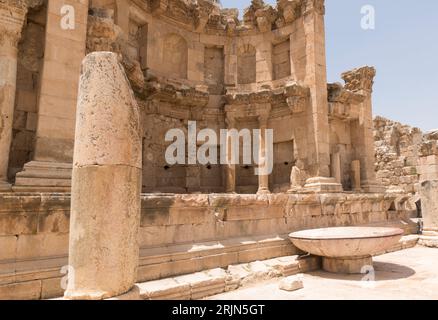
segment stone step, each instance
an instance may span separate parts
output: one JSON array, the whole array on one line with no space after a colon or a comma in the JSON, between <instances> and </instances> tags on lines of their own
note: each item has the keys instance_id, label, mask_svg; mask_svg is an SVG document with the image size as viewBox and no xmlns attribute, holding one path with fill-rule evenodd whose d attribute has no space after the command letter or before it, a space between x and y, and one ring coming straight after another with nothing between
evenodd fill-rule
<instances>
[{"instance_id":1,"label":"stone step","mask_svg":"<svg viewBox=\"0 0 438 320\"><path fill-rule=\"evenodd\" d=\"M137 284L139 289L141 298L147 300L172 300L170 299L185 300L189 299L193 300L200 299L220 293L235 290L241 287L249 286L258 282L276 278L285 277L303 272L309 272L320 268L320 258L313 256L302 256L295 255L260 261L229 266L225 269L221 268L212 269L187 275L146 282Z\"/></svg>"}]
</instances>

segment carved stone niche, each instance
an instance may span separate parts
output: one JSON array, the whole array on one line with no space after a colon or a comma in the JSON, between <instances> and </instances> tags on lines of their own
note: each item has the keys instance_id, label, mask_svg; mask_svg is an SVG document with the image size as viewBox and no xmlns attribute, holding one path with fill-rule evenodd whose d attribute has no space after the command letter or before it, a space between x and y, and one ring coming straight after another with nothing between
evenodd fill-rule
<instances>
[{"instance_id":1,"label":"carved stone niche","mask_svg":"<svg viewBox=\"0 0 438 320\"><path fill-rule=\"evenodd\" d=\"M290 84L285 86L284 93L286 100L287 104L292 114L296 114L299 113L304 112L308 103L309 98L310 94L310 89L306 87L303 87L297 84Z\"/></svg>"}]
</instances>

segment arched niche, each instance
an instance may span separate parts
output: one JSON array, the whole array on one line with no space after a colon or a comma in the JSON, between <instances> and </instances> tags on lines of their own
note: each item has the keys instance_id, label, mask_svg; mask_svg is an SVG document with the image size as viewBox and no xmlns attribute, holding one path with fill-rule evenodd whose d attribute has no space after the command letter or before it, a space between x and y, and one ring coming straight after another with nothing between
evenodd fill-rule
<instances>
[{"instance_id":1,"label":"arched niche","mask_svg":"<svg viewBox=\"0 0 438 320\"><path fill-rule=\"evenodd\" d=\"M162 69L165 74L166 75L172 78L181 79L187 79L188 57L188 48L187 43L185 39L179 35L175 34L167 34L163 39L163 50Z\"/></svg>"}]
</instances>

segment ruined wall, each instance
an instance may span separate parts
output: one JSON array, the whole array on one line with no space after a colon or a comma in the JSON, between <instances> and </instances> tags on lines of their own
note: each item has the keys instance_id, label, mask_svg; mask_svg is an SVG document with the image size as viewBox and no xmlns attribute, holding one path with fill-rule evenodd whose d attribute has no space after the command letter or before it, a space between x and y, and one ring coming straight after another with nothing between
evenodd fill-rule
<instances>
[{"instance_id":1,"label":"ruined wall","mask_svg":"<svg viewBox=\"0 0 438 320\"><path fill-rule=\"evenodd\" d=\"M22 38L19 44L18 51L17 80L16 95L13 126L13 138L10 152L8 177L12 181L15 174L23 169L24 164L31 160L34 150L35 136L37 124L37 116L38 110L37 105L39 92L41 84L40 79L44 55L44 45L47 7L43 6L35 10L31 10L28 15L26 24L22 33Z\"/></svg>"},{"instance_id":2,"label":"ruined wall","mask_svg":"<svg viewBox=\"0 0 438 320\"><path fill-rule=\"evenodd\" d=\"M388 188L388 190L412 193L416 193L419 180L417 169L419 163L419 149L423 138L423 134L420 129L411 127L403 124L380 117L374 118L374 132L376 155L376 168L377 178L380 183Z\"/></svg>"}]
</instances>

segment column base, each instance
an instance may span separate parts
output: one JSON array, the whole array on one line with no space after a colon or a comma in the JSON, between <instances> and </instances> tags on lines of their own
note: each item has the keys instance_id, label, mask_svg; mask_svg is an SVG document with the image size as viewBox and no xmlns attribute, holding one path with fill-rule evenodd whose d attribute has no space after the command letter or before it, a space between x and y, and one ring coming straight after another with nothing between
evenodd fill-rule
<instances>
[{"instance_id":1,"label":"column base","mask_svg":"<svg viewBox=\"0 0 438 320\"><path fill-rule=\"evenodd\" d=\"M71 186L72 164L68 163L45 162L39 161L32 161L24 165L24 170L18 173L17 172L15 185L13 186L13 190L19 192L70 192Z\"/></svg>"},{"instance_id":2,"label":"column base","mask_svg":"<svg viewBox=\"0 0 438 320\"><path fill-rule=\"evenodd\" d=\"M419 239L418 244L422 246L433 248L438 248L438 235L434 236L422 235Z\"/></svg>"},{"instance_id":3,"label":"column base","mask_svg":"<svg viewBox=\"0 0 438 320\"><path fill-rule=\"evenodd\" d=\"M258 196L259 195L271 194L270 190L268 189L259 189L257 192Z\"/></svg>"},{"instance_id":4,"label":"column base","mask_svg":"<svg viewBox=\"0 0 438 320\"><path fill-rule=\"evenodd\" d=\"M12 185L9 183L5 181L0 181L0 192L12 192Z\"/></svg>"},{"instance_id":5,"label":"column base","mask_svg":"<svg viewBox=\"0 0 438 320\"><path fill-rule=\"evenodd\" d=\"M323 257L322 262L322 267L325 271L333 273L352 274L359 274L363 273L364 266L373 266L373 261L371 256L366 257L352 258L347 257L345 258L333 258Z\"/></svg>"},{"instance_id":6,"label":"column base","mask_svg":"<svg viewBox=\"0 0 438 320\"><path fill-rule=\"evenodd\" d=\"M329 177L331 178L323 177L315 177L307 179L305 186L304 185L304 190L308 192L327 193L334 193L343 192L343 188L341 184L337 182L335 178Z\"/></svg>"}]
</instances>

